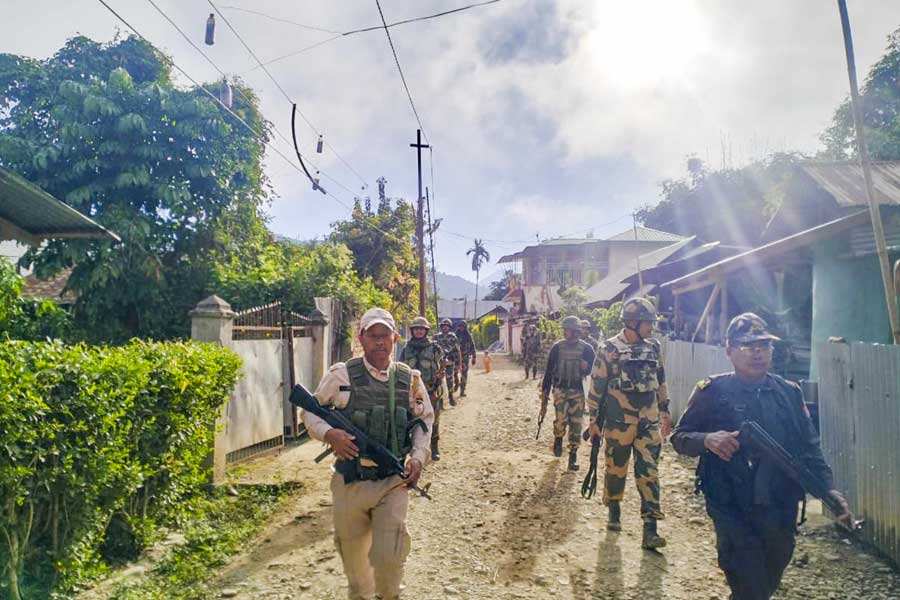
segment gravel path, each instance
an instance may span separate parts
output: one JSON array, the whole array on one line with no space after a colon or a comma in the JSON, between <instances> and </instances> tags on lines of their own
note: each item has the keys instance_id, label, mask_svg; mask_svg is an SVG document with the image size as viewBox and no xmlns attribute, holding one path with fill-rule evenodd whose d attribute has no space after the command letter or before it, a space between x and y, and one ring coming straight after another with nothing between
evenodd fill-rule
<instances>
[{"instance_id":1,"label":"gravel path","mask_svg":"<svg viewBox=\"0 0 900 600\"><path fill-rule=\"evenodd\" d=\"M432 483L433 503L416 497L411 502L409 526L414 542L406 574L407 598L511 599L516 598L643 598L706 599L727 598L727 587L716 565L714 535L700 498L693 495L693 465L666 446L660 468L666 519L659 527L670 543L660 554L641 550L637 493L630 479L623 511L624 532L616 534L605 531L605 510L599 499L583 500L578 492L589 455L587 445L581 451L582 471L576 476L565 471L565 460L553 458L549 450L552 436L549 418L538 442L534 438L539 401L535 381L523 382L521 371L498 356L493 374L471 371L469 396L443 417L443 460L427 467L423 481ZM217 576L213 587L220 596L243 599L346 598L341 564L333 549L327 464L315 465L311 459L322 449L318 443L308 443L246 468L245 481L293 480L302 482L305 492L274 518L260 538ZM789 568L778 599L900 598L900 577L885 563L845 540L820 516L803 527L793 565Z\"/></svg>"}]
</instances>

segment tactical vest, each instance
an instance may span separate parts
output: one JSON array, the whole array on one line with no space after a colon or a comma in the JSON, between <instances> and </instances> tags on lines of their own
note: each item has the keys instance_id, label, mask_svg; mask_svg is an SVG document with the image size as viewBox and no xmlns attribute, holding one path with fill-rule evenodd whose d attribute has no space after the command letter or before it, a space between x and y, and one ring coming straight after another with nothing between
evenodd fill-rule
<instances>
[{"instance_id":1,"label":"tactical vest","mask_svg":"<svg viewBox=\"0 0 900 600\"><path fill-rule=\"evenodd\" d=\"M583 389L583 375L581 363L584 359L583 356L585 344L579 340L573 344L563 341L557 346L558 350L556 370L554 381L555 387L563 389L572 389L579 390Z\"/></svg>"},{"instance_id":2,"label":"tactical vest","mask_svg":"<svg viewBox=\"0 0 900 600\"><path fill-rule=\"evenodd\" d=\"M435 336L434 340L442 349L444 353L444 359L445 363L451 363L455 364L459 362L459 349L458 338L451 332L446 333L448 334L441 333Z\"/></svg>"},{"instance_id":3,"label":"tactical vest","mask_svg":"<svg viewBox=\"0 0 900 600\"><path fill-rule=\"evenodd\" d=\"M405 346L400 358L402 362L406 364L413 369L419 370L426 385L429 391L433 390L437 383L437 379L440 368L440 357L442 353L439 346L434 343L430 342L426 345L418 348L413 346L409 343Z\"/></svg>"},{"instance_id":4,"label":"tactical vest","mask_svg":"<svg viewBox=\"0 0 900 600\"><path fill-rule=\"evenodd\" d=\"M380 381L370 376L362 358L355 358L347 361L346 366L350 381L350 396L347 406L340 411L354 424L361 429L372 440L392 450L392 440L396 442L398 458L403 461L411 448L410 437L407 432L407 424L411 417L408 410L411 381L411 369L405 363L394 363L395 373L395 403L392 435L389 408L389 383ZM337 469L344 477L346 483L359 480L370 480L381 479L387 476L381 468L361 466L360 459L373 460L362 451L359 457L352 461L339 461Z\"/></svg>"},{"instance_id":5,"label":"tactical vest","mask_svg":"<svg viewBox=\"0 0 900 600\"><path fill-rule=\"evenodd\" d=\"M660 351L658 343L654 340L643 340L635 344L629 344L618 335L606 341L606 352L614 352L618 353L618 359L610 362L609 389L616 389L626 393L636 393L655 392L659 389L658 370L660 362Z\"/></svg>"}]
</instances>

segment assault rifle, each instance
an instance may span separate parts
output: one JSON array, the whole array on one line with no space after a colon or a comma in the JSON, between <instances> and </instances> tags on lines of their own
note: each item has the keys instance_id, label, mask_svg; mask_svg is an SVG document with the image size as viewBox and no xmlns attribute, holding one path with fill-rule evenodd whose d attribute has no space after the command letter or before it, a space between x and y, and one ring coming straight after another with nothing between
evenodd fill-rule
<instances>
[{"instance_id":1,"label":"assault rifle","mask_svg":"<svg viewBox=\"0 0 900 600\"><path fill-rule=\"evenodd\" d=\"M597 476L599 457L599 453L602 443L601 437L591 440L590 466L582 483L581 493L582 497L589 499L595 494L597 487ZM590 429L585 429L582 435L583 441L588 441L591 437Z\"/></svg>"},{"instance_id":2,"label":"assault rifle","mask_svg":"<svg viewBox=\"0 0 900 600\"><path fill-rule=\"evenodd\" d=\"M402 462L386 447L370 438L341 413L333 407L322 407L316 399L304 386L296 384L289 397L290 402L308 412L317 416L327 422L330 426L343 430L354 437L353 443L364 453L380 466L387 469L390 475L398 475L404 478L405 468ZM427 425L420 419L413 419L408 425L407 430L412 431L418 426L427 432ZM408 486L426 499L432 499L428 493L430 483L423 488L411 485ZM332 452L330 448L315 459L319 462Z\"/></svg>"},{"instance_id":3,"label":"assault rifle","mask_svg":"<svg viewBox=\"0 0 900 600\"><path fill-rule=\"evenodd\" d=\"M757 454L771 461L787 476L813 496L821 500L826 507L835 515L841 515L844 509L840 502L830 494L830 490L824 481L811 472L808 468L795 458L755 421L746 421L741 426L738 438L740 446L749 448ZM859 529L864 521L852 519L848 525L841 524L851 532Z\"/></svg>"},{"instance_id":4,"label":"assault rifle","mask_svg":"<svg viewBox=\"0 0 900 600\"><path fill-rule=\"evenodd\" d=\"M540 397L542 403L538 421L537 431L535 436L535 440L538 440L540 435L542 425L544 421L546 414L546 407L549 401L545 398L543 393L541 392Z\"/></svg>"}]
</instances>

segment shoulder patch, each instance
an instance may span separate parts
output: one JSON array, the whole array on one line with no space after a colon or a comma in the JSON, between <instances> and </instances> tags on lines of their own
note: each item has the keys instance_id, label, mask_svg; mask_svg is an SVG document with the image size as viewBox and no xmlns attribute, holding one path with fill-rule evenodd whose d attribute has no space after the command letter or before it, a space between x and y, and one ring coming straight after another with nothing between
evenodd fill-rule
<instances>
[{"instance_id":1,"label":"shoulder patch","mask_svg":"<svg viewBox=\"0 0 900 600\"><path fill-rule=\"evenodd\" d=\"M707 388L712 384L712 380L709 378L701 380L696 384L697 388L702 390Z\"/></svg>"}]
</instances>

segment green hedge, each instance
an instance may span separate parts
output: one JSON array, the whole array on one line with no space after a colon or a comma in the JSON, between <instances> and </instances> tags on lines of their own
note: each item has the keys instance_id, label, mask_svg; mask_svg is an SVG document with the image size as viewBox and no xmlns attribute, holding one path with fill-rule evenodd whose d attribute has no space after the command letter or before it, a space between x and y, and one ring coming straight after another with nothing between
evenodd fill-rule
<instances>
[{"instance_id":1,"label":"green hedge","mask_svg":"<svg viewBox=\"0 0 900 600\"><path fill-rule=\"evenodd\" d=\"M108 562L132 558L150 539L156 525L175 523L182 517L181 500L208 481L204 461L211 447L216 414L236 382L241 361L234 353L214 345L185 342L156 343L133 341L124 347L113 347L22 342L0 343L0 543L0 559L5 578L0 593L10 598L46 597L53 590L66 590Z\"/></svg>"}]
</instances>

